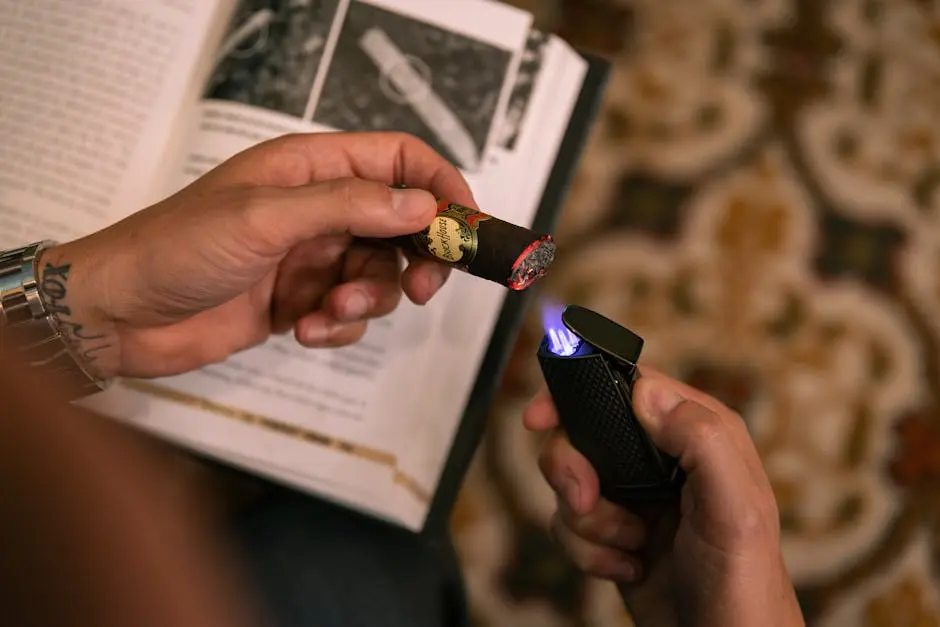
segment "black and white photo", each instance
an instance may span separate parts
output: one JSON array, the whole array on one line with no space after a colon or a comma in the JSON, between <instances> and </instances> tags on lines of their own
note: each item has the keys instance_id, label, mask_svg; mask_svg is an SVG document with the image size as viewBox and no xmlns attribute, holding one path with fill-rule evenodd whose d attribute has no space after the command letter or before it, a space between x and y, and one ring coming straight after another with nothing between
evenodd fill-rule
<instances>
[{"instance_id":1,"label":"black and white photo","mask_svg":"<svg viewBox=\"0 0 940 627\"><path fill-rule=\"evenodd\" d=\"M497 143L501 147L510 151L514 149L525 121L534 90L544 65L545 49L549 41L549 35L541 31L532 30L527 38L526 47L520 62L515 84L511 93Z\"/></svg>"},{"instance_id":2,"label":"black and white photo","mask_svg":"<svg viewBox=\"0 0 940 627\"><path fill-rule=\"evenodd\" d=\"M468 171L477 170L484 156L507 84L507 76L514 57L513 52L453 31L357 0L353 0L348 9L313 117L314 122L343 131L366 131L391 130L408 132L421 138L460 167Z\"/></svg>"},{"instance_id":3,"label":"black and white photo","mask_svg":"<svg viewBox=\"0 0 940 627\"><path fill-rule=\"evenodd\" d=\"M299 118L306 114L312 91L340 0L240 0L230 28L220 48L205 98L230 101L263 108Z\"/></svg>"}]
</instances>

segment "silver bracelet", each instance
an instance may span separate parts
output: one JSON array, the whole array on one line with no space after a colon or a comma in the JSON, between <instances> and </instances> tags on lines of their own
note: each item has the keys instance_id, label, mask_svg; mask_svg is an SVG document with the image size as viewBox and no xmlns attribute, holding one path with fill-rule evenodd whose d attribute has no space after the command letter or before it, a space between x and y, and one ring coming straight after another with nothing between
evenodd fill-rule
<instances>
[{"instance_id":1,"label":"silver bracelet","mask_svg":"<svg viewBox=\"0 0 940 627\"><path fill-rule=\"evenodd\" d=\"M75 400L107 389L110 382L100 380L93 376L70 345L55 316L47 306L40 287L38 261L42 253L56 244L51 241L41 241L22 248L0 252L0 355L11 355L35 370L54 377L58 385L64 385L69 400Z\"/></svg>"}]
</instances>

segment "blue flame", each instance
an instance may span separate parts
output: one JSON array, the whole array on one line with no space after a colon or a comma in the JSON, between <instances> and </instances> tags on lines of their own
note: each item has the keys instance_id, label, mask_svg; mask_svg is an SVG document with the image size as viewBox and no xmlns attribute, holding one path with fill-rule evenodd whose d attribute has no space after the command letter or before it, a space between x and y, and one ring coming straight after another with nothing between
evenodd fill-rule
<instances>
[{"instance_id":1,"label":"blue flame","mask_svg":"<svg viewBox=\"0 0 940 627\"><path fill-rule=\"evenodd\" d=\"M581 340L565 326L562 320L563 306L548 302L543 302L541 308L543 327L549 342L549 350L554 354L561 356L569 356L574 354L579 348Z\"/></svg>"}]
</instances>

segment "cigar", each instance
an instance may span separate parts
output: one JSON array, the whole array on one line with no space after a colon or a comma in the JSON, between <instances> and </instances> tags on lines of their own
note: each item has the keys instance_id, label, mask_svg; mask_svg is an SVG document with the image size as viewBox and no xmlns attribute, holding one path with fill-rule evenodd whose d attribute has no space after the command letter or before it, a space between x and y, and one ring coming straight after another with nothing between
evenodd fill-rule
<instances>
[{"instance_id":1,"label":"cigar","mask_svg":"<svg viewBox=\"0 0 940 627\"><path fill-rule=\"evenodd\" d=\"M382 240L418 257L430 259L480 278L500 284L514 291L523 291L546 274L555 257L556 248L552 237L502 220L474 209L439 199L437 216L429 226L418 233Z\"/></svg>"}]
</instances>

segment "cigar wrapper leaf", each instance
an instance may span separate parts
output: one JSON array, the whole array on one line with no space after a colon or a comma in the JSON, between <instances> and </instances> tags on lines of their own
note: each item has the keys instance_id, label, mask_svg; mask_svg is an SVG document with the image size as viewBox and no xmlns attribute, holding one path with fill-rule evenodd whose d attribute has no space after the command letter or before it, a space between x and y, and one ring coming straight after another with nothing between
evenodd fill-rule
<instances>
[{"instance_id":1,"label":"cigar wrapper leaf","mask_svg":"<svg viewBox=\"0 0 940 627\"><path fill-rule=\"evenodd\" d=\"M440 200L436 218L426 229L414 234L379 240L420 258L430 259L480 278L500 284L514 291L523 291L546 274L555 257L555 244L552 237L505 221L471 208Z\"/></svg>"}]
</instances>

